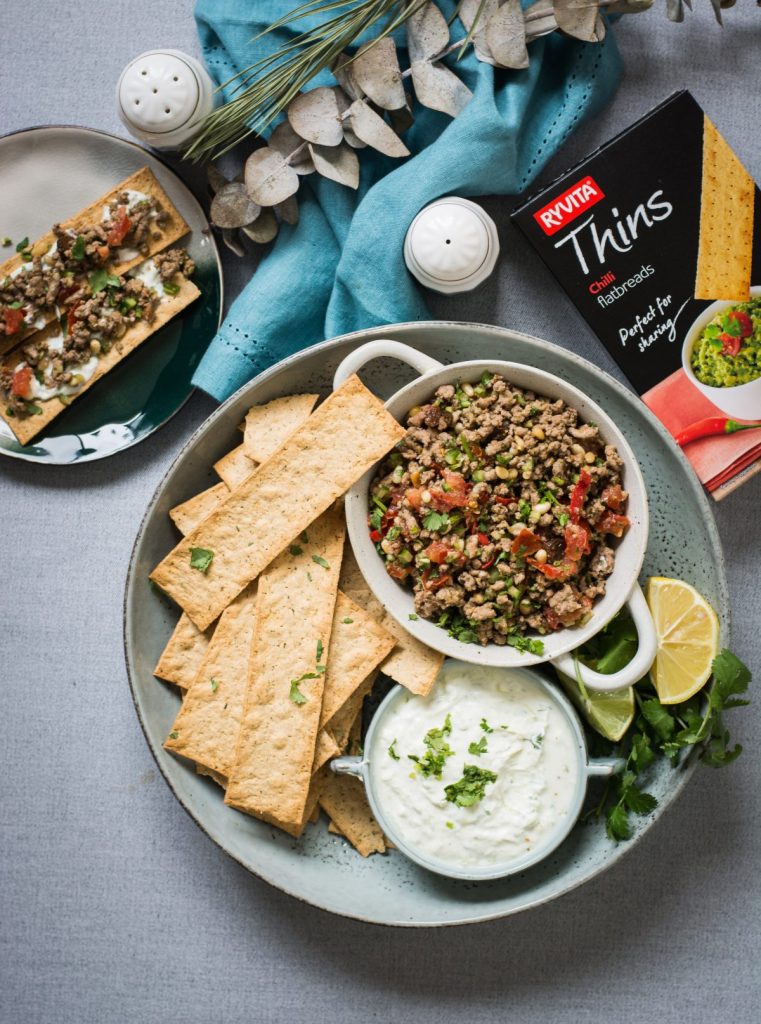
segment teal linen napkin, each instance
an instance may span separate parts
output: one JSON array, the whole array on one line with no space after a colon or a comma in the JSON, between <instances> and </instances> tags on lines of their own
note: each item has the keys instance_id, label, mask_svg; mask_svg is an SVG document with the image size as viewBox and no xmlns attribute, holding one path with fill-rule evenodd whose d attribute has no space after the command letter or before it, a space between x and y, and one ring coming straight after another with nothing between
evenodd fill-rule
<instances>
[{"instance_id":1,"label":"teal linen napkin","mask_svg":"<svg viewBox=\"0 0 761 1024\"><path fill-rule=\"evenodd\" d=\"M294 227L284 226L252 278L234 303L196 371L193 383L221 401L277 360L326 338L370 326L430 318L423 293L406 269L402 254L404 236L413 217L426 204L443 195L521 194L582 120L600 110L613 94L621 76L621 59L610 31L604 44L584 44L555 33L530 44L531 67L519 72L501 71L477 60L472 52L455 64L453 56L447 61L475 93L466 110L456 119L416 106L416 122L403 138L412 155L397 161L364 148L360 153L361 181L357 192L313 175L303 179L299 192L300 222ZM296 5L295 0L198 0L195 13L203 51L210 73L219 84L294 34L285 28L252 44L252 36ZM454 7L449 0L439 5L447 16ZM464 33L455 20L452 38ZM324 74L317 84L333 81Z\"/></svg>"}]
</instances>

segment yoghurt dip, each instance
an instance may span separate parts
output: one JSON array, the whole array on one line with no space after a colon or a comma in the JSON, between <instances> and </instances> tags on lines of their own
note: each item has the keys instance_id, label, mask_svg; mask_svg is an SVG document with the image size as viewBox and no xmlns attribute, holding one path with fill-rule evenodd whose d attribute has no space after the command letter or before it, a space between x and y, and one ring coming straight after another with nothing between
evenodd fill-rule
<instances>
[{"instance_id":1,"label":"yoghurt dip","mask_svg":"<svg viewBox=\"0 0 761 1024\"><path fill-rule=\"evenodd\" d=\"M530 671L446 662L430 698L408 694L392 703L377 726L370 751L373 797L389 829L419 855L456 870L486 870L509 865L532 855L570 827L569 817L577 811L583 750L568 718Z\"/></svg>"}]
</instances>

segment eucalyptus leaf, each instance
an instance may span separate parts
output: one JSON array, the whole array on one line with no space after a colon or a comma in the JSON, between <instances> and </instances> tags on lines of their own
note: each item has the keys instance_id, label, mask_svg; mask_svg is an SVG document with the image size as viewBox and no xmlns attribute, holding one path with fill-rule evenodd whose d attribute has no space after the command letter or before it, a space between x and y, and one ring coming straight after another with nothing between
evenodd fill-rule
<instances>
[{"instance_id":1,"label":"eucalyptus leaf","mask_svg":"<svg viewBox=\"0 0 761 1024\"><path fill-rule=\"evenodd\" d=\"M344 143L338 146L330 147L309 144L309 149L317 172L328 179L333 180L343 185L356 189L359 183L359 164L357 156L349 146Z\"/></svg>"},{"instance_id":2,"label":"eucalyptus leaf","mask_svg":"<svg viewBox=\"0 0 761 1024\"><path fill-rule=\"evenodd\" d=\"M683 0L666 0L666 10L668 19L675 23L681 23L685 18Z\"/></svg>"},{"instance_id":3,"label":"eucalyptus leaf","mask_svg":"<svg viewBox=\"0 0 761 1024\"><path fill-rule=\"evenodd\" d=\"M303 139L298 136L287 120L283 120L272 132L269 139L269 146L285 158L289 158L288 163L298 175L306 175L314 172L314 167L306 144Z\"/></svg>"},{"instance_id":4,"label":"eucalyptus leaf","mask_svg":"<svg viewBox=\"0 0 761 1024\"><path fill-rule=\"evenodd\" d=\"M443 65L434 65L425 61L419 61L411 66L412 78L417 98L422 105L448 114L454 118L463 110L472 97L472 92L453 72Z\"/></svg>"},{"instance_id":5,"label":"eucalyptus leaf","mask_svg":"<svg viewBox=\"0 0 761 1024\"><path fill-rule=\"evenodd\" d=\"M524 12L526 35L527 42L540 37L554 32L558 27L554 11L553 0L539 0L530 6Z\"/></svg>"},{"instance_id":6,"label":"eucalyptus leaf","mask_svg":"<svg viewBox=\"0 0 761 1024\"><path fill-rule=\"evenodd\" d=\"M721 9L723 5L721 0L711 0L711 4L713 9L716 20L719 25L723 25L722 17L721 13Z\"/></svg>"},{"instance_id":7,"label":"eucalyptus leaf","mask_svg":"<svg viewBox=\"0 0 761 1024\"><path fill-rule=\"evenodd\" d=\"M412 111L412 96L406 93L406 102L405 106L396 110L389 111L389 117L392 127L397 134L401 134L408 130L414 122L414 115Z\"/></svg>"},{"instance_id":8,"label":"eucalyptus leaf","mask_svg":"<svg viewBox=\"0 0 761 1024\"><path fill-rule=\"evenodd\" d=\"M497 63L486 38L485 30L486 26L499 9L499 0L462 0L458 10L458 15L466 31L470 34L475 53L478 59L493 66Z\"/></svg>"},{"instance_id":9,"label":"eucalyptus leaf","mask_svg":"<svg viewBox=\"0 0 761 1024\"><path fill-rule=\"evenodd\" d=\"M444 16L434 2L429 2L424 4L410 16L406 23L406 30L409 58L412 65L421 61L427 61L436 56L448 46L450 37L449 27Z\"/></svg>"},{"instance_id":10,"label":"eucalyptus leaf","mask_svg":"<svg viewBox=\"0 0 761 1024\"><path fill-rule=\"evenodd\" d=\"M362 97L362 90L358 85L355 79L355 74L354 63L348 53L341 53L331 68L334 77L341 88L351 100L357 99Z\"/></svg>"},{"instance_id":11,"label":"eucalyptus leaf","mask_svg":"<svg viewBox=\"0 0 761 1024\"><path fill-rule=\"evenodd\" d=\"M287 164L284 157L274 149L267 146L253 152L248 158L245 167L245 186L250 198L261 206L270 207L282 202L297 191L299 186L299 177L295 170Z\"/></svg>"},{"instance_id":12,"label":"eucalyptus leaf","mask_svg":"<svg viewBox=\"0 0 761 1024\"><path fill-rule=\"evenodd\" d=\"M403 142L390 126L363 100L355 100L349 110L351 129L357 137L371 147L388 156L395 157L401 157L409 155L409 151Z\"/></svg>"},{"instance_id":13,"label":"eucalyptus leaf","mask_svg":"<svg viewBox=\"0 0 761 1024\"><path fill-rule=\"evenodd\" d=\"M265 244L273 240L276 236L279 229L279 225L272 208L267 208L262 210L260 217L251 225L244 226L241 230L250 240L259 244Z\"/></svg>"},{"instance_id":14,"label":"eucalyptus leaf","mask_svg":"<svg viewBox=\"0 0 761 1024\"><path fill-rule=\"evenodd\" d=\"M605 34L605 24L599 13L599 9L596 3L590 3L590 0L554 0L554 12L558 27L569 36L587 42L597 43L603 41Z\"/></svg>"},{"instance_id":15,"label":"eucalyptus leaf","mask_svg":"<svg viewBox=\"0 0 761 1024\"><path fill-rule=\"evenodd\" d=\"M343 129L345 142L353 149L362 149L367 147L367 144L360 139L354 132L348 123L344 121L344 125Z\"/></svg>"},{"instance_id":16,"label":"eucalyptus leaf","mask_svg":"<svg viewBox=\"0 0 761 1024\"><path fill-rule=\"evenodd\" d=\"M212 201L210 211L211 222L220 228L231 229L242 227L255 221L261 212L261 206L250 199L244 184L236 182L230 182L224 184L217 192Z\"/></svg>"},{"instance_id":17,"label":"eucalyptus leaf","mask_svg":"<svg viewBox=\"0 0 761 1024\"><path fill-rule=\"evenodd\" d=\"M488 20L485 26L485 37L490 51L499 67L518 69L528 67L529 58L526 46L526 35L523 11L519 0L507 0Z\"/></svg>"},{"instance_id":18,"label":"eucalyptus leaf","mask_svg":"<svg viewBox=\"0 0 761 1024\"><path fill-rule=\"evenodd\" d=\"M206 166L207 181L213 194L219 191L228 181L224 174L219 170L215 164L211 163Z\"/></svg>"},{"instance_id":19,"label":"eucalyptus leaf","mask_svg":"<svg viewBox=\"0 0 761 1024\"><path fill-rule=\"evenodd\" d=\"M343 134L338 97L339 90L334 87L318 87L298 95L290 104L287 113L288 119L293 129L300 137L308 142L324 146L337 146L342 142Z\"/></svg>"},{"instance_id":20,"label":"eucalyptus leaf","mask_svg":"<svg viewBox=\"0 0 761 1024\"><path fill-rule=\"evenodd\" d=\"M281 203L277 204L274 209L285 223L292 225L297 225L299 218L299 211L298 202L295 195L289 197Z\"/></svg>"},{"instance_id":21,"label":"eucalyptus leaf","mask_svg":"<svg viewBox=\"0 0 761 1024\"><path fill-rule=\"evenodd\" d=\"M398 109L405 105L405 97L404 86L394 41L389 35L360 48L350 67L354 81L368 98L379 106L387 110Z\"/></svg>"},{"instance_id":22,"label":"eucalyptus leaf","mask_svg":"<svg viewBox=\"0 0 761 1024\"><path fill-rule=\"evenodd\" d=\"M235 229L223 229L222 234L223 242L233 253L239 257L244 257L246 254L245 250L239 240L237 232Z\"/></svg>"}]
</instances>

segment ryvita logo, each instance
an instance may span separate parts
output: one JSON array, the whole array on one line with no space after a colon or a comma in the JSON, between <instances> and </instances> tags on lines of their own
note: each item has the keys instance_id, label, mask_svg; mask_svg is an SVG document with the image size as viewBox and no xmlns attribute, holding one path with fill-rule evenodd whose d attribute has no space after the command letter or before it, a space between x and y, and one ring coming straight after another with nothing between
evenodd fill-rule
<instances>
[{"instance_id":1,"label":"ryvita logo","mask_svg":"<svg viewBox=\"0 0 761 1024\"><path fill-rule=\"evenodd\" d=\"M591 176L586 176L532 215L546 236L553 235L570 223L576 218L605 197L603 192Z\"/></svg>"}]
</instances>

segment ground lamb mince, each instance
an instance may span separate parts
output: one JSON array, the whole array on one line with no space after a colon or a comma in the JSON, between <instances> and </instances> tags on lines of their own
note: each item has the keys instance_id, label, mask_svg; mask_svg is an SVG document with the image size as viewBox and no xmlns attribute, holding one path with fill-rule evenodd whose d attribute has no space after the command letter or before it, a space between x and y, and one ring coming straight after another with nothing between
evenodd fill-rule
<instances>
[{"instance_id":1,"label":"ground lamb mince","mask_svg":"<svg viewBox=\"0 0 761 1024\"><path fill-rule=\"evenodd\" d=\"M499 375L485 373L478 383L441 386L428 404L409 410L406 436L382 464L371 486L370 533L391 577L413 588L416 614L439 624L463 642L507 644L538 652L542 643L527 634L543 635L587 620L595 599L602 595L615 561L614 544L630 525L624 513L627 496L621 485L621 460L615 447L604 443L595 424L579 422L578 412L560 400L551 400L512 385Z\"/></svg>"},{"instance_id":2,"label":"ground lamb mince","mask_svg":"<svg viewBox=\"0 0 761 1024\"><path fill-rule=\"evenodd\" d=\"M11 335L35 323L38 318L54 313L89 274L113 261L115 251L125 246L145 255L149 254L151 241L158 241L168 218L160 203L150 196L135 202L123 192L107 210L103 222L89 226L78 233L55 224L52 229L56 241L47 253L30 256L17 271L0 282L0 334Z\"/></svg>"},{"instance_id":3,"label":"ground lamb mince","mask_svg":"<svg viewBox=\"0 0 761 1024\"><path fill-rule=\"evenodd\" d=\"M101 270L99 280L93 275L79 286L73 286L57 310L61 333L45 337L45 344L35 335L17 349L18 361L14 368L0 371L0 392L10 415L23 418L40 411L36 401L75 394L92 374L92 360L108 353L131 326L139 321L153 322L164 293L170 295L179 290L181 280L195 271L195 264L184 250L172 249L139 266L133 274L144 266L154 263L162 291L149 287L136 276L114 277Z\"/></svg>"}]
</instances>

